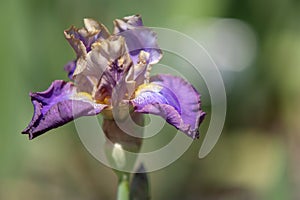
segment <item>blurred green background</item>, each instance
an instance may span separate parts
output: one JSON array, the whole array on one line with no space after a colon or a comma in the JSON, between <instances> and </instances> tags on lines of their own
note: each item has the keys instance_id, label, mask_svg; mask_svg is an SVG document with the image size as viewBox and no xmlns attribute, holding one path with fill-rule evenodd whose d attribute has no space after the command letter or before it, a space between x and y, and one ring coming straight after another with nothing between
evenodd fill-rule
<instances>
[{"instance_id":1,"label":"blurred green background","mask_svg":"<svg viewBox=\"0 0 300 200\"><path fill-rule=\"evenodd\" d=\"M204 160L197 159L201 140L196 141L182 157L171 165L150 175L152 195L153 199L206 199L210 200L221 199L260 199L265 200L300 199L300 125L299 120L300 108L299 104L300 74L300 2L295 0L247 0L243 1L233 0L188 0L184 1L176 0L153 1L133 0L114 1L104 0L72 0L6 0L0 2L1 42L1 68L2 74L0 87L2 92L1 99L0 179L0 200L35 199L83 199L90 200L115 198L117 180L114 174L90 155L81 143L72 123L50 132L32 141L20 133L31 119L33 109L28 96L28 91L44 91L55 78L68 80L62 66L75 57L74 53L63 37L63 30L73 24L81 28L83 17L92 17L99 20L111 29L113 19L138 13L142 15L146 26L172 28L185 33L187 26L197 28L196 21L214 18L231 18L238 19L249 25L256 38L255 56L250 65L239 71L222 71L227 89L228 109L225 127L220 139L213 151ZM207 109L209 117L209 105L203 105Z\"/></svg>"}]
</instances>

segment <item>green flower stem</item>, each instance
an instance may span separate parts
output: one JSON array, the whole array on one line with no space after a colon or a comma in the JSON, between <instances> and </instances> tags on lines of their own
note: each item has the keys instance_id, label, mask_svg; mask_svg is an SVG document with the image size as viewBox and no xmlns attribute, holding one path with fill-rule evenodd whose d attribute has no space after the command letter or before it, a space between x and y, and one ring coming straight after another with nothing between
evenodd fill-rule
<instances>
[{"instance_id":1,"label":"green flower stem","mask_svg":"<svg viewBox=\"0 0 300 200\"><path fill-rule=\"evenodd\" d=\"M129 200L130 191L129 186L129 174L127 174L123 173L119 178L118 188L117 195L117 200Z\"/></svg>"}]
</instances>

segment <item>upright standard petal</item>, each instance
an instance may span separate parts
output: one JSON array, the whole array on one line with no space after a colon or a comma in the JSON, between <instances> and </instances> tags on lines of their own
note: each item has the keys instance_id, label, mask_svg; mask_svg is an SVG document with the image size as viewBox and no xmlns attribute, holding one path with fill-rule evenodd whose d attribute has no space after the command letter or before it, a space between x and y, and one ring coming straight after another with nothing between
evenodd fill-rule
<instances>
[{"instance_id":1,"label":"upright standard petal","mask_svg":"<svg viewBox=\"0 0 300 200\"><path fill-rule=\"evenodd\" d=\"M143 26L142 20L140 15L135 15L126 17L122 19L116 19L114 22L114 34L123 36L125 38L127 47L132 59L135 65L137 63L139 54L141 50L148 52L150 55L149 64L154 64L160 61L162 56L162 52L159 48L157 42L157 35L150 29Z\"/></svg>"},{"instance_id":2,"label":"upright standard petal","mask_svg":"<svg viewBox=\"0 0 300 200\"><path fill-rule=\"evenodd\" d=\"M70 27L69 29L64 31L65 38L66 38L74 50L77 56L77 58L74 63L72 70L67 70L69 78L73 78L72 76L80 73L83 69L79 67L77 67L85 58L87 54L91 49L93 43L100 39L107 39L110 35L110 34L106 27L100 23L95 20L88 18L84 19L84 27L79 29L74 26ZM72 74L69 73L72 72Z\"/></svg>"},{"instance_id":3,"label":"upright standard petal","mask_svg":"<svg viewBox=\"0 0 300 200\"><path fill-rule=\"evenodd\" d=\"M150 66L147 61L148 61L149 57L149 53L145 52L146 51L141 51L139 55L139 59L138 64L131 66L126 75L124 75L120 81L118 81L116 85L112 91L112 105L117 107L119 103L123 100L129 100L132 96L136 88L145 82L148 81L148 73L150 69Z\"/></svg>"},{"instance_id":4,"label":"upright standard petal","mask_svg":"<svg viewBox=\"0 0 300 200\"><path fill-rule=\"evenodd\" d=\"M96 80L96 82L93 92L93 98L100 102L103 102L105 98L107 99L111 98L111 94L117 83L126 75L128 71L132 66L132 62L130 57L126 50L126 47L124 38L120 36L112 36L107 39L99 41L93 45L92 50L88 54L83 67L85 69L79 75L83 75L86 77L91 77ZM81 85L80 81L76 85Z\"/></svg>"},{"instance_id":5,"label":"upright standard petal","mask_svg":"<svg viewBox=\"0 0 300 200\"><path fill-rule=\"evenodd\" d=\"M114 34L117 34L124 31L133 29L137 27L143 26L141 15L136 14L138 15L127 16L122 19L116 19L114 22Z\"/></svg>"},{"instance_id":6,"label":"upright standard petal","mask_svg":"<svg viewBox=\"0 0 300 200\"><path fill-rule=\"evenodd\" d=\"M180 77L176 77L169 75L158 75L150 78L150 84L145 84L140 86L137 90L135 94L135 98L130 102L133 104L135 112L146 113L158 115L162 116L169 123L178 129L194 139L199 137L199 133L198 129L200 124L204 118L205 114L200 107L200 96L198 92L188 83Z\"/></svg>"},{"instance_id":7,"label":"upright standard petal","mask_svg":"<svg viewBox=\"0 0 300 200\"><path fill-rule=\"evenodd\" d=\"M84 18L84 27L79 29L74 26L72 26L67 30L64 31L65 37L73 48L77 54L77 56L80 56L78 51L78 45L80 45L85 48L86 52L90 52L92 44L98 40L99 39L104 39L109 38L110 34L107 28L102 24L93 19L88 18Z\"/></svg>"},{"instance_id":8,"label":"upright standard petal","mask_svg":"<svg viewBox=\"0 0 300 200\"><path fill-rule=\"evenodd\" d=\"M23 134L28 134L30 139L32 139L40 135L49 130L60 126L72 120L81 116L85 116L94 115L99 113L107 106L100 104L95 104L91 99L89 94L85 93L77 93L76 88L73 84L69 82L65 82L61 80L58 80L53 82L49 88L45 92L30 93L31 98L34 108L34 114L30 123L27 128L22 131Z\"/></svg>"}]
</instances>

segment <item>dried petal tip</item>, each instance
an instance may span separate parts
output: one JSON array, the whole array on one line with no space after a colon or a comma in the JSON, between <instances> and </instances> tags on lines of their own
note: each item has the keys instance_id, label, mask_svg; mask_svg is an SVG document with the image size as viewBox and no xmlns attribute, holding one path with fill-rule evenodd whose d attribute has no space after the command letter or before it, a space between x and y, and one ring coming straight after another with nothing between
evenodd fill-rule
<instances>
[{"instance_id":1,"label":"dried petal tip","mask_svg":"<svg viewBox=\"0 0 300 200\"><path fill-rule=\"evenodd\" d=\"M98 33L102 32L102 37L105 38L109 37L109 32L105 26L101 24L97 21L93 19L89 18L86 18L82 21L84 21L85 30L86 29L88 34L93 35L97 34Z\"/></svg>"}]
</instances>

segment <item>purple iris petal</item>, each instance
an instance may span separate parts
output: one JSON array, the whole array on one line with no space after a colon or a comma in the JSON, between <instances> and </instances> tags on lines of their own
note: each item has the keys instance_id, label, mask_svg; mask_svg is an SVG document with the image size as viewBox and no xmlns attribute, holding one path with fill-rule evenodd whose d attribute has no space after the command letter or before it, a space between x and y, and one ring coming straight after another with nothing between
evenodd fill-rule
<instances>
[{"instance_id":1,"label":"purple iris petal","mask_svg":"<svg viewBox=\"0 0 300 200\"><path fill-rule=\"evenodd\" d=\"M69 79L73 80L71 79L73 79L73 74L76 68L76 61L71 61L65 65L64 69L68 74Z\"/></svg>"},{"instance_id":2,"label":"purple iris petal","mask_svg":"<svg viewBox=\"0 0 300 200\"><path fill-rule=\"evenodd\" d=\"M127 16L120 20L121 19L116 19L114 22L114 34L117 34L124 31L132 29L136 27L143 26L143 24L142 20L141 15L133 15L131 16Z\"/></svg>"},{"instance_id":3,"label":"purple iris petal","mask_svg":"<svg viewBox=\"0 0 300 200\"><path fill-rule=\"evenodd\" d=\"M148 28L140 27L142 28L138 28L120 33L120 35L124 37L128 48L128 52L130 53L132 59L135 64L137 63L138 59L139 52L143 50L144 51L149 53L150 55L149 60L149 64L155 64L159 62L159 61L162 57L162 52L159 48L157 44L157 37L155 33Z\"/></svg>"},{"instance_id":4,"label":"purple iris petal","mask_svg":"<svg viewBox=\"0 0 300 200\"><path fill-rule=\"evenodd\" d=\"M122 20L118 19L114 21L114 34L123 36L125 38L127 47L132 59L135 64L137 64L138 60L139 53L142 49L150 54L149 64L154 64L160 61L162 56L162 52L159 48L157 44L157 35L150 29L143 26L142 20L140 15L135 15L123 18Z\"/></svg>"},{"instance_id":5,"label":"purple iris petal","mask_svg":"<svg viewBox=\"0 0 300 200\"><path fill-rule=\"evenodd\" d=\"M166 121L175 127L194 139L199 137L199 133L198 129L201 122L204 118L205 114L200 107L200 96L198 92L188 83L181 78L168 75L156 75L158 76L151 77L150 84L145 86L141 88L136 92L137 96L131 101L134 107L135 112L155 114L155 115L159 115L166 119Z\"/></svg>"},{"instance_id":6,"label":"purple iris petal","mask_svg":"<svg viewBox=\"0 0 300 200\"><path fill-rule=\"evenodd\" d=\"M32 119L30 123L26 129L21 132L24 134L29 134L29 138L32 139L40 135L49 130L60 126L72 120L81 116L95 115L101 112L107 105L97 104L93 103L88 97L88 95L82 95L76 93L76 88L72 83L68 82L68 83L61 80L55 80L51 85L46 91L42 92L32 93L30 94L32 102L34 106L34 114Z\"/></svg>"}]
</instances>

